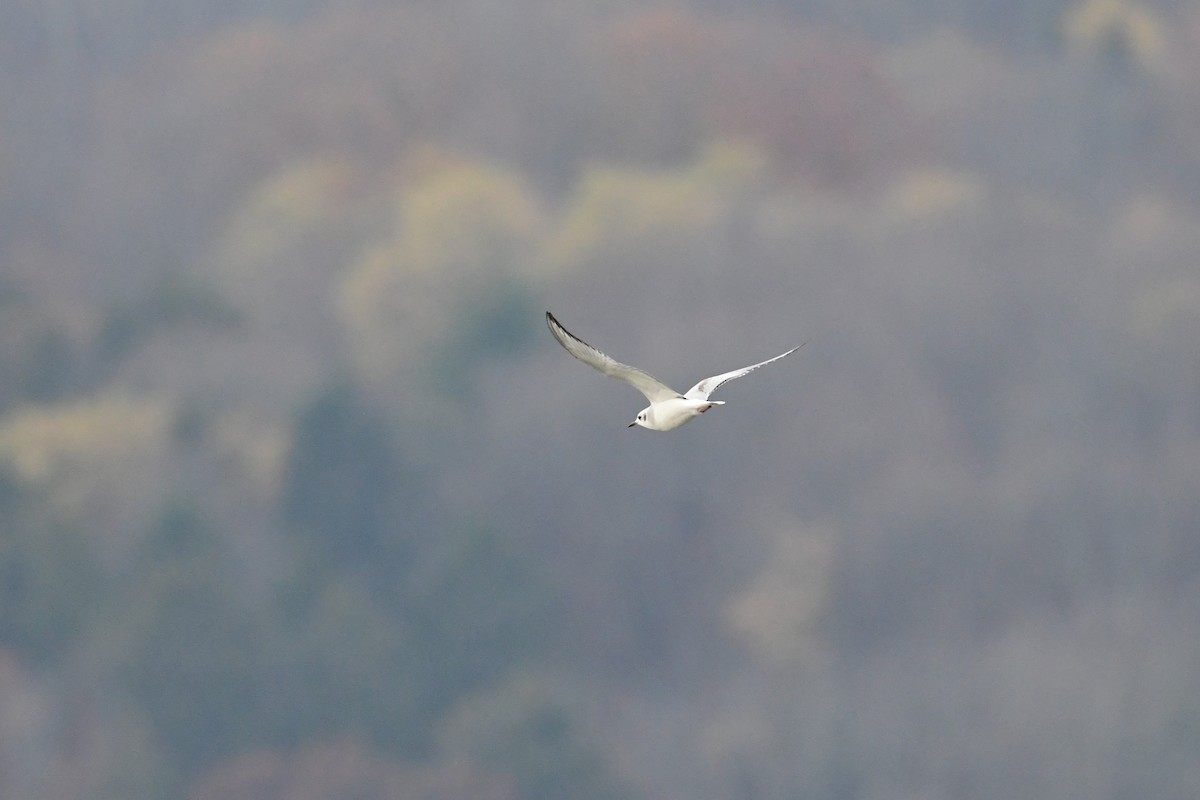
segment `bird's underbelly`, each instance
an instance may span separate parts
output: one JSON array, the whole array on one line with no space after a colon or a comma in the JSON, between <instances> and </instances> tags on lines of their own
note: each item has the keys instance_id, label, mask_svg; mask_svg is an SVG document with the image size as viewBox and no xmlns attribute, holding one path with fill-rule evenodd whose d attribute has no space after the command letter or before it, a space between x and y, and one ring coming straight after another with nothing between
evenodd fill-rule
<instances>
[{"instance_id":1,"label":"bird's underbelly","mask_svg":"<svg viewBox=\"0 0 1200 800\"><path fill-rule=\"evenodd\" d=\"M684 398L677 398L657 404L652 407L652 419L654 430L667 431L675 429L689 422L701 413L711 408L712 404L706 401L689 400Z\"/></svg>"}]
</instances>

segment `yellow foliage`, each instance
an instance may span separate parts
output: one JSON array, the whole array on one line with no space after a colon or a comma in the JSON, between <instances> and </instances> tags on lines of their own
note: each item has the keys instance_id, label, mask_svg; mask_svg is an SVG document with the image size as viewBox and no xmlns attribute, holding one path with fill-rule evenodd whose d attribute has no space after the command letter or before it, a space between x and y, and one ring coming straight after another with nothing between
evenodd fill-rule
<instances>
[{"instance_id":1,"label":"yellow foliage","mask_svg":"<svg viewBox=\"0 0 1200 800\"><path fill-rule=\"evenodd\" d=\"M402 363L405 353L423 345L426 337L432 338L440 332L446 310L438 292L439 284L426 273L411 266L402 247L397 243L377 246L365 254L356 266L352 268L340 286L338 301L339 315L349 335L355 359L368 377L380 377L393 371Z\"/></svg>"},{"instance_id":2,"label":"yellow foliage","mask_svg":"<svg viewBox=\"0 0 1200 800\"><path fill-rule=\"evenodd\" d=\"M388 245L379 245L368 251L350 271L340 287L338 306L341 318L353 329L365 329L370 327L374 319L384 310L380 307L389 303L388 295L407 278L411 279L410 270L399 248L393 243Z\"/></svg>"},{"instance_id":3,"label":"yellow foliage","mask_svg":"<svg viewBox=\"0 0 1200 800\"><path fill-rule=\"evenodd\" d=\"M532 254L541 235L541 213L532 193L518 175L496 167L453 158L437 153L424 153L413 180L397 197L398 227L395 236L369 247L340 283L338 311L352 338L360 366L376 376L395 369L407 354L420 350L444 334L447 326L455 323L453 310L476 286L487 285L494 279L534 277L538 265Z\"/></svg>"},{"instance_id":4,"label":"yellow foliage","mask_svg":"<svg viewBox=\"0 0 1200 800\"><path fill-rule=\"evenodd\" d=\"M115 558L147 530L173 480L172 463L172 430L176 417L174 405L168 401L111 394L50 406L38 406L17 410L0 419L0 460L10 467L21 481L39 487L58 521L79 525L102 558Z\"/></svg>"},{"instance_id":5,"label":"yellow foliage","mask_svg":"<svg viewBox=\"0 0 1200 800\"><path fill-rule=\"evenodd\" d=\"M451 161L434 170L405 191L399 199L402 247L408 266L413 269L486 268L497 266L520 268L525 265L512 259L520 254L524 256L539 227L540 215L529 191L516 173L468 162Z\"/></svg>"},{"instance_id":6,"label":"yellow foliage","mask_svg":"<svg viewBox=\"0 0 1200 800\"><path fill-rule=\"evenodd\" d=\"M977 204L984 194L984 190L979 179L968 174L939 170L916 170L901 176L890 188L886 201L887 207L908 220L933 218Z\"/></svg>"},{"instance_id":7,"label":"yellow foliage","mask_svg":"<svg viewBox=\"0 0 1200 800\"><path fill-rule=\"evenodd\" d=\"M1162 24L1153 11L1145 6L1121 0L1083 0L1064 14L1063 24L1064 32L1069 44L1091 54L1099 54L1115 45L1140 68L1150 70L1154 68L1164 49L1164 40Z\"/></svg>"},{"instance_id":8,"label":"yellow foliage","mask_svg":"<svg viewBox=\"0 0 1200 800\"><path fill-rule=\"evenodd\" d=\"M42 481L73 465L101 466L164 440L173 417L170 408L164 402L115 396L80 401L57 407L33 407L12 413L0 423L0 457L10 464L21 478L32 481Z\"/></svg>"},{"instance_id":9,"label":"yellow foliage","mask_svg":"<svg viewBox=\"0 0 1200 800\"><path fill-rule=\"evenodd\" d=\"M716 190L729 191L744 187L762 179L768 166L766 153L755 145L746 142L722 141L711 144L706 147L697 163L688 171L698 181L710 183Z\"/></svg>"},{"instance_id":10,"label":"yellow foliage","mask_svg":"<svg viewBox=\"0 0 1200 800\"><path fill-rule=\"evenodd\" d=\"M746 146L724 144L711 147L694 165L682 169L653 173L604 167L594 168L585 175L573 204L549 248L550 260L557 265L572 265L596 255L603 247L657 235L684 236L711 226L728 207L737 191L759 179L765 167L765 159L759 151Z\"/></svg>"},{"instance_id":11,"label":"yellow foliage","mask_svg":"<svg viewBox=\"0 0 1200 800\"><path fill-rule=\"evenodd\" d=\"M220 263L240 272L252 266L269 262L282 253L307 231L335 217L354 179L353 169L340 161L314 161L295 165L262 184L250 197L234 218L232 226L223 243Z\"/></svg>"}]
</instances>

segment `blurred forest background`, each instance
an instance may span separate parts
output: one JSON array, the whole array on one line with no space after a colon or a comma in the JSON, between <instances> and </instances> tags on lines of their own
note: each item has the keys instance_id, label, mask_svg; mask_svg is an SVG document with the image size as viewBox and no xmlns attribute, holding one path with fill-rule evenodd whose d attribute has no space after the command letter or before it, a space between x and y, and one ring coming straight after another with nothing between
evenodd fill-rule
<instances>
[{"instance_id":1,"label":"blurred forest background","mask_svg":"<svg viewBox=\"0 0 1200 800\"><path fill-rule=\"evenodd\" d=\"M345 797L499 800L1194 798L1200 795L1200 7L1191 0L703 0L645 3L628 0L9 0L0 9L0 795L9 800L332 800ZM722 390L727 407L670 436L625 429L643 398L567 357L544 328L547 307L584 338L676 386L810 342L800 354Z\"/></svg>"}]
</instances>

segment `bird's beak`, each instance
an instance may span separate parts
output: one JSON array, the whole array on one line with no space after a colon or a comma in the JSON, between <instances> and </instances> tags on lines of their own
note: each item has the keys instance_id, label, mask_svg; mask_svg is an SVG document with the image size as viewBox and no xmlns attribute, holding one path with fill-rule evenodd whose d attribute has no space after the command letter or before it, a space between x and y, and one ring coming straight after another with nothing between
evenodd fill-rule
<instances>
[{"instance_id":1,"label":"bird's beak","mask_svg":"<svg viewBox=\"0 0 1200 800\"><path fill-rule=\"evenodd\" d=\"M635 422L631 422L627 427L631 428L637 425L636 420Z\"/></svg>"}]
</instances>

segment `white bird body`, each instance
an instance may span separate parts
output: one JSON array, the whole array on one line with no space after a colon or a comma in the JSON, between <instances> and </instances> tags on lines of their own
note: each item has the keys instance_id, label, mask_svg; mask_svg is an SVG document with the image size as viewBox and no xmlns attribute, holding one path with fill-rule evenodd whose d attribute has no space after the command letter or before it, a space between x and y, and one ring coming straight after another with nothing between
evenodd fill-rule
<instances>
[{"instance_id":1,"label":"white bird body","mask_svg":"<svg viewBox=\"0 0 1200 800\"><path fill-rule=\"evenodd\" d=\"M680 427L716 405L723 405L723 401L692 399L685 397L674 397L655 403L646 408L630 426L639 425L652 430L667 431Z\"/></svg>"},{"instance_id":2,"label":"white bird body","mask_svg":"<svg viewBox=\"0 0 1200 800\"><path fill-rule=\"evenodd\" d=\"M668 431L680 427L716 405L724 405L723 401L710 400L709 396L723 383L743 376L756 369L793 353L803 344L771 359L743 368L701 380L685 394L678 393L644 371L617 361L567 331L550 312L545 312L549 329L556 339L571 355L607 375L625 381L641 392L650 402L650 406L642 410L628 427L638 426L657 431Z\"/></svg>"}]
</instances>

